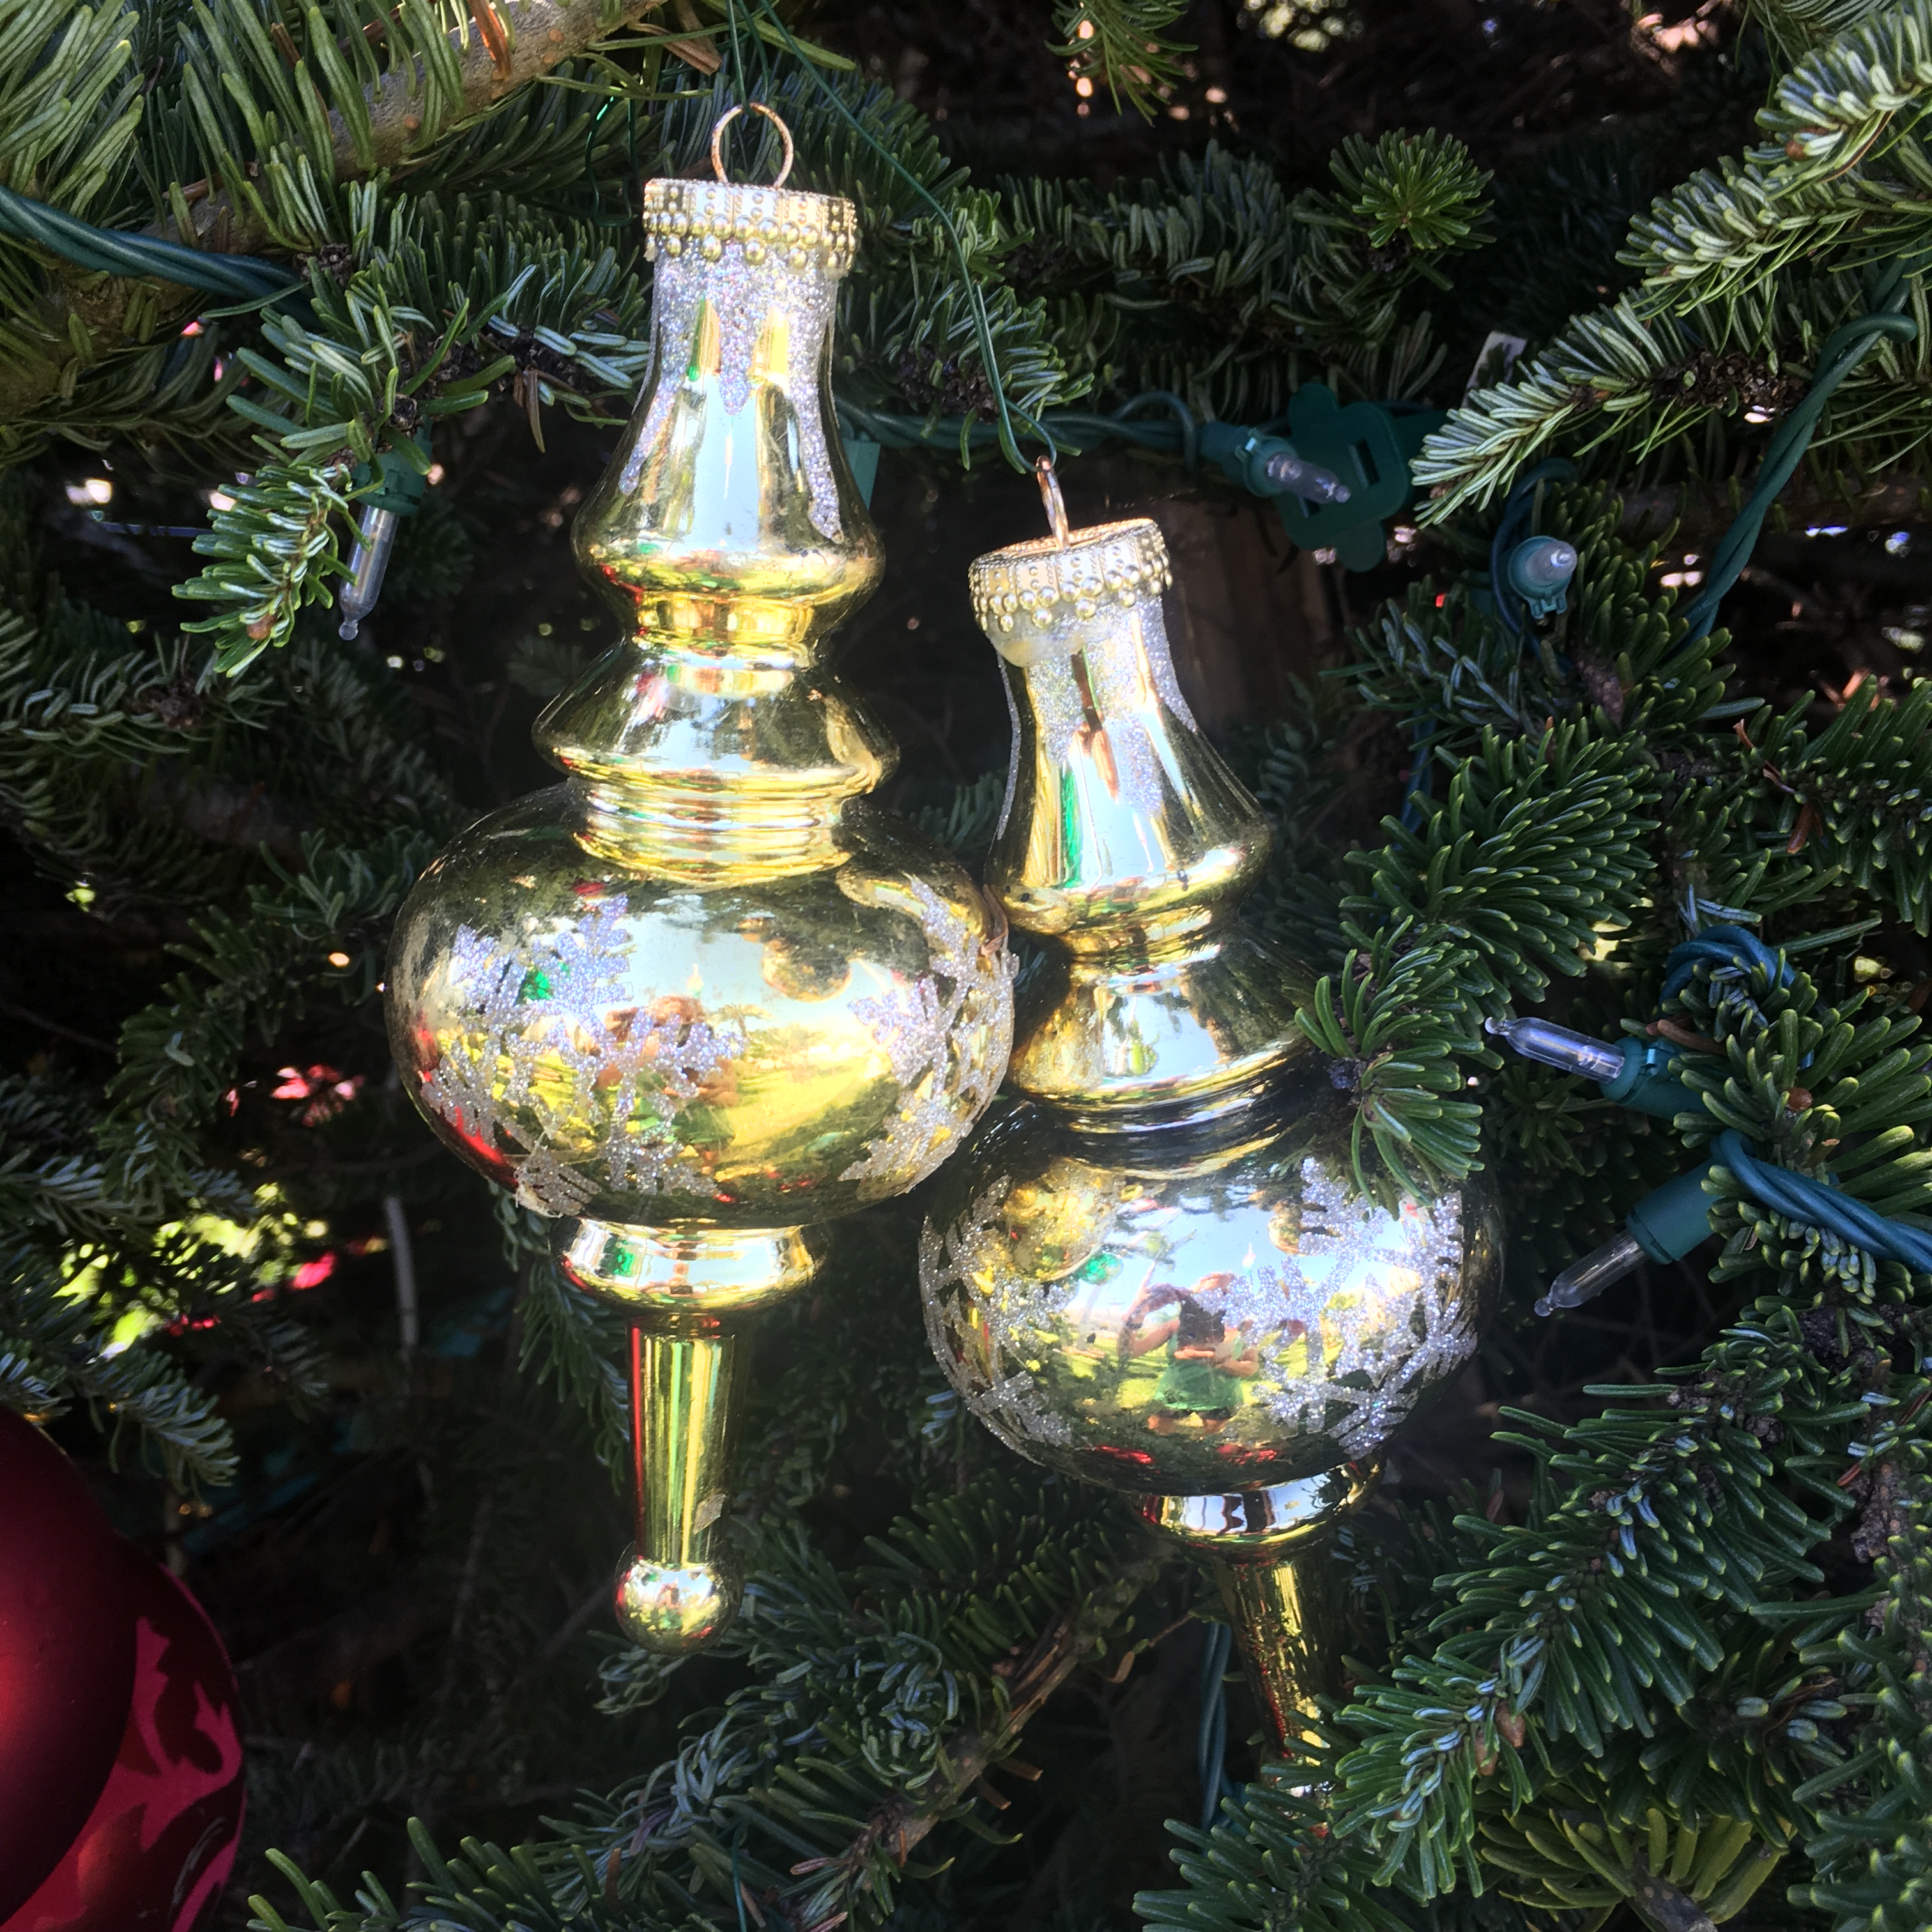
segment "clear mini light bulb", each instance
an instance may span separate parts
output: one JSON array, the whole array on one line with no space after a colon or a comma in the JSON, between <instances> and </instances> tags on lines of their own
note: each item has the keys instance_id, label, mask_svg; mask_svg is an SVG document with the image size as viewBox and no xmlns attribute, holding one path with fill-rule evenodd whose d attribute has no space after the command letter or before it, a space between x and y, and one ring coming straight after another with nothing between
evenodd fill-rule
<instances>
[{"instance_id":1,"label":"clear mini light bulb","mask_svg":"<svg viewBox=\"0 0 1932 1932\"><path fill-rule=\"evenodd\" d=\"M1624 1070L1624 1057L1620 1047L1535 1017L1486 1021L1486 1031L1502 1036L1521 1057L1604 1084L1614 1080Z\"/></svg>"},{"instance_id":2,"label":"clear mini light bulb","mask_svg":"<svg viewBox=\"0 0 1932 1932\"><path fill-rule=\"evenodd\" d=\"M1538 1018L1486 1019L1486 1031L1504 1039L1514 1052L1527 1059L1598 1082L1606 1099L1635 1111L1664 1118L1698 1109L1697 1096L1684 1088L1678 1075L1682 1049L1666 1040L1629 1036L1609 1042Z\"/></svg>"},{"instance_id":3,"label":"clear mini light bulb","mask_svg":"<svg viewBox=\"0 0 1932 1932\"><path fill-rule=\"evenodd\" d=\"M346 641L357 638L361 623L377 604L395 540L398 518L394 511L366 505L358 521L357 541L352 551L349 577L339 596L339 608L343 616L338 634Z\"/></svg>"},{"instance_id":4,"label":"clear mini light bulb","mask_svg":"<svg viewBox=\"0 0 1932 1932\"><path fill-rule=\"evenodd\" d=\"M1558 1309L1574 1309L1595 1298L1618 1279L1636 1269L1647 1257L1637 1239L1625 1229L1552 1278L1548 1292L1534 1303L1536 1313L1547 1318Z\"/></svg>"},{"instance_id":5,"label":"clear mini light bulb","mask_svg":"<svg viewBox=\"0 0 1932 1932\"><path fill-rule=\"evenodd\" d=\"M1534 1306L1540 1316L1582 1305L1647 1260L1666 1264L1687 1256L1708 1235L1710 1198L1703 1190L1708 1164L1688 1171L1646 1196L1629 1214L1623 1231L1558 1274Z\"/></svg>"},{"instance_id":6,"label":"clear mini light bulb","mask_svg":"<svg viewBox=\"0 0 1932 1932\"><path fill-rule=\"evenodd\" d=\"M1292 495L1314 504L1342 504L1350 500L1350 488L1334 472L1301 458L1292 443L1274 434L1234 424L1213 422L1200 424L1194 440L1198 458L1216 464L1230 479L1258 496Z\"/></svg>"},{"instance_id":7,"label":"clear mini light bulb","mask_svg":"<svg viewBox=\"0 0 1932 1932\"><path fill-rule=\"evenodd\" d=\"M1330 471L1282 449L1269 456L1264 467L1267 479L1279 490L1315 503L1341 503L1348 502L1351 494L1347 485Z\"/></svg>"}]
</instances>

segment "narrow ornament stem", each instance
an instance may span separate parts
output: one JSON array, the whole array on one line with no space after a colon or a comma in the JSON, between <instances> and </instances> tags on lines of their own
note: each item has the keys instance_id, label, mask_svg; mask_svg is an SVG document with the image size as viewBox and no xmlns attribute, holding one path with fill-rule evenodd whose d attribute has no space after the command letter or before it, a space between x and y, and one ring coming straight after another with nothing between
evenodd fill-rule
<instances>
[{"instance_id":1,"label":"narrow ornament stem","mask_svg":"<svg viewBox=\"0 0 1932 1932\"><path fill-rule=\"evenodd\" d=\"M686 1654L716 1638L736 1616L740 1582L723 1540L744 1355L738 1341L745 1318L804 1287L814 1276L824 1253L824 1237L802 1228L740 1231L698 1227L680 1232L581 1220L562 1261L573 1283L632 1314L629 1387L636 1545L617 1576L615 1600L620 1624L640 1647L664 1654Z\"/></svg>"},{"instance_id":2,"label":"narrow ornament stem","mask_svg":"<svg viewBox=\"0 0 1932 1932\"><path fill-rule=\"evenodd\" d=\"M740 1581L723 1551L723 1520L729 1499L736 1405L732 1398L740 1353L736 1338L716 1319L700 1318L691 1331L679 1333L640 1322L631 1330L630 1392L636 1547L619 1576L615 1597L620 1621L634 1641L646 1649L676 1654L709 1641L735 1613Z\"/></svg>"},{"instance_id":3,"label":"narrow ornament stem","mask_svg":"<svg viewBox=\"0 0 1932 1932\"><path fill-rule=\"evenodd\" d=\"M1235 1634L1252 1692L1262 1708L1274 1744L1283 1750L1305 1738L1320 1720L1319 1697L1336 1698L1341 1689L1339 1653L1343 1602L1342 1572L1335 1562L1328 1526L1324 1525L1293 1551L1252 1561L1214 1560L1211 1566Z\"/></svg>"},{"instance_id":4,"label":"narrow ornament stem","mask_svg":"<svg viewBox=\"0 0 1932 1932\"><path fill-rule=\"evenodd\" d=\"M1319 1736L1322 1700L1338 1697L1341 1689L1340 1655L1346 1635L1346 1578L1334 1547L1334 1532L1370 1494L1380 1473L1379 1461L1343 1465L1314 1477L1240 1495L1148 1497L1142 1505L1144 1520L1208 1558L1238 1641L1252 1690L1265 1716L1276 1747L1285 1751Z\"/></svg>"}]
</instances>

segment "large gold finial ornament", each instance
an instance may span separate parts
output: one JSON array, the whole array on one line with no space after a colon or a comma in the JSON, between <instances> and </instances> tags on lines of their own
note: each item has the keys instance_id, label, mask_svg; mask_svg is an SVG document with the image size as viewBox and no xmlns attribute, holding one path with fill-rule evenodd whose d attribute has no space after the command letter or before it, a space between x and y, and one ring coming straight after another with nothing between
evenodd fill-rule
<instances>
[{"instance_id":1,"label":"large gold finial ornament","mask_svg":"<svg viewBox=\"0 0 1932 1932\"><path fill-rule=\"evenodd\" d=\"M652 365L626 436L574 526L578 557L620 608L626 638L538 718L535 738L566 782L480 820L428 868L398 916L388 972L393 1051L412 1095L440 1138L530 1208L559 1219L569 1279L630 1313L637 1546L617 1582L620 1620L641 1646L675 1654L709 1642L734 1614L738 1588L723 1534L744 1318L812 1281L825 1254L824 1223L916 1184L960 1143L998 1087L1010 1045L1010 978L1003 917L945 850L866 801L896 758L891 742L824 663L828 634L872 590L882 568L879 543L842 453L828 385L836 287L854 254L856 211L844 198L725 182L652 181L643 217L654 275Z\"/></svg>"},{"instance_id":2,"label":"large gold finial ornament","mask_svg":"<svg viewBox=\"0 0 1932 1932\"><path fill-rule=\"evenodd\" d=\"M1070 531L1048 488L1054 535L980 559L970 573L975 610L1000 656L1016 717L1011 781L988 880L1013 925L1038 935L1048 953L1018 1016L1006 1105L950 1164L921 1242L921 1281L934 1350L971 1409L1005 1444L1034 1461L1139 1498L1146 1520L1210 1556L1277 1743L1293 1738L1336 1682L1342 1576L1328 1532L1370 1492L1390 1432L1469 1358L1501 1270L1498 1217L1479 1182L1430 1194L1358 1184L1351 1154L1352 1102L1292 1020L1304 990L1294 964L1238 922L1237 908L1265 864L1270 834L1259 809L1198 730L1174 679L1160 608L1169 567L1158 527L1142 520Z\"/></svg>"}]
</instances>

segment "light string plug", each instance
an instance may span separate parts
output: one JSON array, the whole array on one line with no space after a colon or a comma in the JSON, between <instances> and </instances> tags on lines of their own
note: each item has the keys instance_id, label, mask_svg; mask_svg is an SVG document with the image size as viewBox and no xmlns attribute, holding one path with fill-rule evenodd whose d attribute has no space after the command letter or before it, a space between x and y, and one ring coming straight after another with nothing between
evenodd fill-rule
<instances>
[{"instance_id":1,"label":"light string plug","mask_svg":"<svg viewBox=\"0 0 1932 1932\"><path fill-rule=\"evenodd\" d=\"M1123 442L1156 454L1178 454L1191 472L1204 460L1214 462L1231 482L1264 500L1294 496L1310 503L1345 503L1350 500L1350 488L1333 470L1306 459L1271 427L1198 421L1182 399L1169 391L1142 392L1110 414L1078 411L1050 411L1030 422L1042 431L1056 457L1084 454L1106 442ZM846 428L884 448L902 451L926 445L962 441L968 447L987 447L998 440L995 425L958 417L928 418L871 409L837 397L835 405ZM1168 420L1145 420L1142 412L1156 404L1168 411Z\"/></svg>"}]
</instances>

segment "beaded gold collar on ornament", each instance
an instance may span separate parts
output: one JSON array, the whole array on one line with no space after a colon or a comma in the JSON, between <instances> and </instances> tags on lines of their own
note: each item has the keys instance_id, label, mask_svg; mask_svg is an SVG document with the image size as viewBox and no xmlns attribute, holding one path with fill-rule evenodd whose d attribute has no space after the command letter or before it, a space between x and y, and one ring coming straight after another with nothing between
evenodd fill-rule
<instances>
[{"instance_id":1,"label":"beaded gold collar on ornament","mask_svg":"<svg viewBox=\"0 0 1932 1932\"><path fill-rule=\"evenodd\" d=\"M1109 524L1016 544L981 557L971 565L968 579L975 615L983 628L1010 633L1021 624L1047 628L1071 616L1081 621L1091 617L1109 600L1128 606L1165 591L1172 582L1167 551L1158 526L1143 518Z\"/></svg>"},{"instance_id":2,"label":"beaded gold collar on ornament","mask_svg":"<svg viewBox=\"0 0 1932 1932\"><path fill-rule=\"evenodd\" d=\"M728 243L739 246L748 265L758 266L770 258L796 272L815 267L834 277L849 270L857 243L856 208L844 197L736 183L660 178L645 184L642 215L647 259L656 260L659 251L675 260L689 250L708 262L721 260Z\"/></svg>"}]
</instances>

